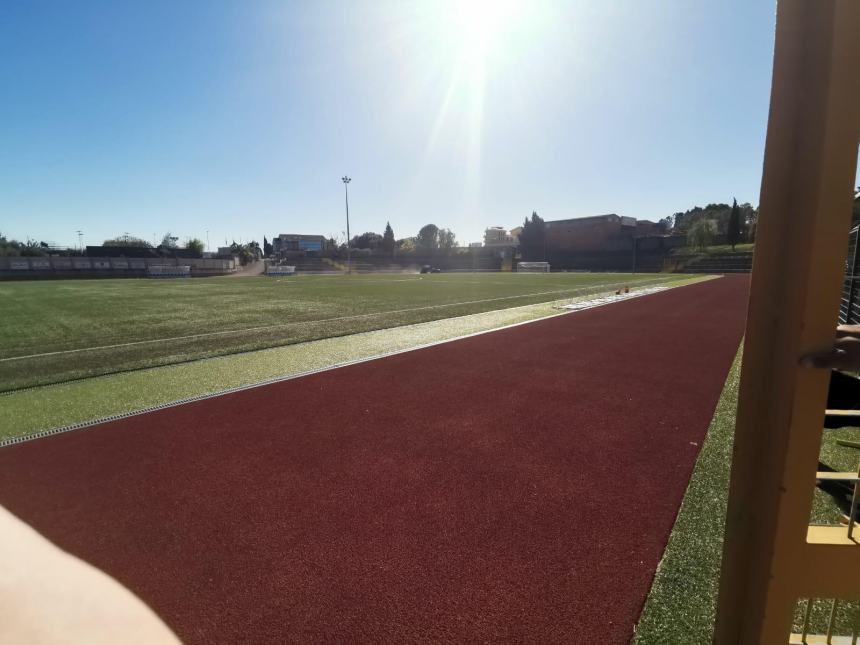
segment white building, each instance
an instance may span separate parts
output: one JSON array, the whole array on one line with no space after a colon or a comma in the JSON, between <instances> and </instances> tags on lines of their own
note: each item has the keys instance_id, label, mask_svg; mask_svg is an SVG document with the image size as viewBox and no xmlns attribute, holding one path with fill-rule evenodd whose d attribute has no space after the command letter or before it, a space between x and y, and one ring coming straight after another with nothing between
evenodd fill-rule
<instances>
[{"instance_id":1,"label":"white building","mask_svg":"<svg viewBox=\"0 0 860 645\"><path fill-rule=\"evenodd\" d=\"M510 234L504 227L490 227L485 229L484 238L484 247L509 247L515 244L514 238Z\"/></svg>"}]
</instances>

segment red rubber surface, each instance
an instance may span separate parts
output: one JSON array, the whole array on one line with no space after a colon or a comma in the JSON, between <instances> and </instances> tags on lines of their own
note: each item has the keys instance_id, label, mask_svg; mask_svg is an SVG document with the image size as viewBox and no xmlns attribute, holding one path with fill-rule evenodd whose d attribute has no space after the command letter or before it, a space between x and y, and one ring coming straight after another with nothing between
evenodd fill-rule
<instances>
[{"instance_id":1,"label":"red rubber surface","mask_svg":"<svg viewBox=\"0 0 860 645\"><path fill-rule=\"evenodd\" d=\"M496 641L625 643L629 641L743 330L747 278L729 277L89 428L0 450L0 502L61 546L109 572L140 595L188 642Z\"/></svg>"}]
</instances>

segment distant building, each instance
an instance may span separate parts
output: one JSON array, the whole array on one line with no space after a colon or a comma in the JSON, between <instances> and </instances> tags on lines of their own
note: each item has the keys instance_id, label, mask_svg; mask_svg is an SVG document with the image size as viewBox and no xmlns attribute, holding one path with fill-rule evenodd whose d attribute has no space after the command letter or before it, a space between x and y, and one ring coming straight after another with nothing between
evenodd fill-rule
<instances>
[{"instance_id":1,"label":"distant building","mask_svg":"<svg viewBox=\"0 0 860 645\"><path fill-rule=\"evenodd\" d=\"M660 230L656 223L615 214L607 214L595 216L551 221L545 221L547 249L551 252L579 252L623 250L631 248L633 238L659 234Z\"/></svg>"},{"instance_id":2,"label":"distant building","mask_svg":"<svg viewBox=\"0 0 860 645\"><path fill-rule=\"evenodd\" d=\"M483 245L483 243L481 242L472 242L468 244L469 248L481 248Z\"/></svg>"},{"instance_id":3,"label":"distant building","mask_svg":"<svg viewBox=\"0 0 860 645\"><path fill-rule=\"evenodd\" d=\"M321 251L325 246L326 238L321 235L280 234L272 239L273 254L276 256L283 255L290 252L309 251Z\"/></svg>"},{"instance_id":4,"label":"distant building","mask_svg":"<svg viewBox=\"0 0 860 645\"><path fill-rule=\"evenodd\" d=\"M490 227L485 229L484 238L484 247L509 247L515 244L514 239L506 229L502 227Z\"/></svg>"}]
</instances>

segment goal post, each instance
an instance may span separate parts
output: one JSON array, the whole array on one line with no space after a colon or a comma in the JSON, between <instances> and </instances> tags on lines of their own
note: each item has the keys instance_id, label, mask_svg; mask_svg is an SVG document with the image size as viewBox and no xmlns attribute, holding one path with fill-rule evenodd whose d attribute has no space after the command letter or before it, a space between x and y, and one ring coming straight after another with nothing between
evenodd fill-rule
<instances>
[{"instance_id":1,"label":"goal post","mask_svg":"<svg viewBox=\"0 0 860 645\"><path fill-rule=\"evenodd\" d=\"M547 262L518 262L516 266L517 272L548 273L550 272L550 264Z\"/></svg>"}]
</instances>

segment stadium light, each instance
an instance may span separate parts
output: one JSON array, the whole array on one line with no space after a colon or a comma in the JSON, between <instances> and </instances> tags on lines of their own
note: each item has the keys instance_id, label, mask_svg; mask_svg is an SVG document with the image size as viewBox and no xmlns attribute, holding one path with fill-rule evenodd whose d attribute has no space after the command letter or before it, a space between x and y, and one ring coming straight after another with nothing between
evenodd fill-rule
<instances>
[{"instance_id":1,"label":"stadium light","mask_svg":"<svg viewBox=\"0 0 860 645\"><path fill-rule=\"evenodd\" d=\"M348 274L351 274L351 256L350 233L349 219L348 200L348 184L352 179L346 175L342 177L345 188L346 223L347 229L347 258Z\"/></svg>"}]
</instances>

